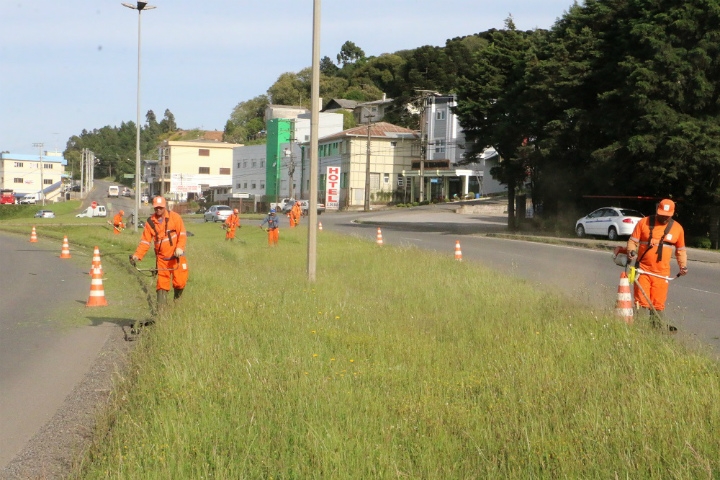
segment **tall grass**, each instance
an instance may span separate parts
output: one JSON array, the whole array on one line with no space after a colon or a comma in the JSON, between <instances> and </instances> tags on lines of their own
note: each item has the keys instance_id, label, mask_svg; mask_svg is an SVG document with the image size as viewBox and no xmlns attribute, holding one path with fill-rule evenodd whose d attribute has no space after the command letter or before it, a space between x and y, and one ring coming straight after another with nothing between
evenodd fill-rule
<instances>
[{"instance_id":1,"label":"tall grass","mask_svg":"<svg viewBox=\"0 0 720 480\"><path fill-rule=\"evenodd\" d=\"M306 228L282 229L279 247L269 249L262 231L244 224L235 243L225 242L217 225L194 223L187 247L192 277L182 300L141 335L126 374L118 383L113 403L99 425L96 443L78 468L77 478L582 478L714 478L720 477L720 370L714 361L640 325L629 327L614 318L598 317L563 299L533 290L528 284L453 258L409 248L380 247L368 241L319 232L317 282L306 282Z\"/></svg>"}]
</instances>

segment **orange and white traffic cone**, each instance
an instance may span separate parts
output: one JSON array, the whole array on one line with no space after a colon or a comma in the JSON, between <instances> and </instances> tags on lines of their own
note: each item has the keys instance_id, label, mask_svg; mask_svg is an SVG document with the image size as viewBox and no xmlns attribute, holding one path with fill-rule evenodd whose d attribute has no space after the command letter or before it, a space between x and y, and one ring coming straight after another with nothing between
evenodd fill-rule
<instances>
[{"instance_id":1,"label":"orange and white traffic cone","mask_svg":"<svg viewBox=\"0 0 720 480\"><path fill-rule=\"evenodd\" d=\"M38 242L35 225L32 228L31 236L29 241L32 243L34 243Z\"/></svg>"},{"instance_id":2,"label":"orange and white traffic cone","mask_svg":"<svg viewBox=\"0 0 720 480\"><path fill-rule=\"evenodd\" d=\"M67 259L67 258L71 258L67 236L64 236L60 258Z\"/></svg>"},{"instance_id":3,"label":"orange and white traffic cone","mask_svg":"<svg viewBox=\"0 0 720 480\"><path fill-rule=\"evenodd\" d=\"M376 243L379 245L383 245L383 239L381 231L381 230L378 226L377 232Z\"/></svg>"},{"instance_id":4,"label":"orange and white traffic cone","mask_svg":"<svg viewBox=\"0 0 720 480\"><path fill-rule=\"evenodd\" d=\"M616 315L624 320L629 325L633 323L633 300L630 286L628 278L625 272L622 272L620 278L617 294L616 311Z\"/></svg>"},{"instance_id":5,"label":"orange and white traffic cone","mask_svg":"<svg viewBox=\"0 0 720 480\"><path fill-rule=\"evenodd\" d=\"M459 240L457 240L455 246L455 251L454 256L455 260L460 261L462 261L462 253L460 244Z\"/></svg>"},{"instance_id":6,"label":"orange and white traffic cone","mask_svg":"<svg viewBox=\"0 0 720 480\"><path fill-rule=\"evenodd\" d=\"M97 268L98 269L102 272L102 268L100 255L99 248L98 246L95 246L93 256L91 269L90 274L92 274L93 269Z\"/></svg>"},{"instance_id":7,"label":"orange and white traffic cone","mask_svg":"<svg viewBox=\"0 0 720 480\"><path fill-rule=\"evenodd\" d=\"M322 223L323 222L318 222L318 230L322 231L323 230Z\"/></svg>"},{"instance_id":8,"label":"orange and white traffic cone","mask_svg":"<svg viewBox=\"0 0 720 480\"><path fill-rule=\"evenodd\" d=\"M90 292L86 307L101 306L107 306L107 302L104 294L104 290L102 280L102 271L97 268L93 268L91 274L92 275Z\"/></svg>"}]
</instances>

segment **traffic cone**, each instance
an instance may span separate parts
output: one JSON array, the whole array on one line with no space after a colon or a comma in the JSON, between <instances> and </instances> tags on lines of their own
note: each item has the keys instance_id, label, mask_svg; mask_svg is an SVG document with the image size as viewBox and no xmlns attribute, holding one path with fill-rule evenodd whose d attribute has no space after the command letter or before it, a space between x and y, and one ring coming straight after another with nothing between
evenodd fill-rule
<instances>
[{"instance_id":1,"label":"traffic cone","mask_svg":"<svg viewBox=\"0 0 720 480\"><path fill-rule=\"evenodd\" d=\"M67 258L71 258L67 236L64 236L60 258L66 259Z\"/></svg>"},{"instance_id":2,"label":"traffic cone","mask_svg":"<svg viewBox=\"0 0 720 480\"><path fill-rule=\"evenodd\" d=\"M633 299L628 278L625 272L622 272L620 278L617 295L616 310L616 315L624 320L629 325L633 323Z\"/></svg>"},{"instance_id":3,"label":"traffic cone","mask_svg":"<svg viewBox=\"0 0 720 480\"><path fill-rule=\"evenodd\" d=\"M86 307L99 306L107 306L107 302L104 294L104 290L102 280L102 274L101 270L97 268L93 268L91 275L92 275L90 292Z\"/></svg>"},{"instance_id":4,"label":"traffic cone","mask_svg":"<svg viewBox=\"0 0 720 480\"><path fill-rule=\"evenodd\" d=\"M323 222L318 222L318 230L322 231L323 230L322 223Z\"/></svg>"},{"instance_id":5,"label":"traffic cone","mask_svg":"<svg viewBox=\"0 0 720 480\"><path fill-rule=\"evenodd\" d=\"M93 269L98 268L101 272L102 275L102 268L100 254L98 246L95 246L93 256L91 269L90 274L92 274Z\"/></svg>"},{"instance_id":6,"label":"traffic cone","mask_svg":"<svg viewBox=\"0 0 720 480\"><path fill-rule=\"evenodd\" d=\"M378 226L377 232L376 243L379 245L383 245L383 240L381 230Z\"/></svg>"},{"instance_id":7,"label":"traffic cone","mask_svg":"<svg viewBox=\"0 0 720 480\"><path fill-rule=\"evenodd\" d=\"M457 240L455 246L455 251L454 256L455 260L460 261L462 261L462 253L460 244L459 240Z\"/></svg>"},{"instance_id":8,"label":"traffic cone","mask_svg":"<svg viewBox=\"0 0 720 480\"><path fill-rule=\"evenodd\" d=\"M33 225L32 230L30 240L31 243L35 243L38 242L35 225L34 227Z\"/></svg>"}]
</instances>

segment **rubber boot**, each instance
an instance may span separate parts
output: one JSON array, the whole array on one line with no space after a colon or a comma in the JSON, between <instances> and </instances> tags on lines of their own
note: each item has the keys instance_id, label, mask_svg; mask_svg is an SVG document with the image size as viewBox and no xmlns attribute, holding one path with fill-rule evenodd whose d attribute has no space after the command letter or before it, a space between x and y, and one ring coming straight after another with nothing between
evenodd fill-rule
<instances>
[{"instance_id":1,"label":"rubber boot","mask_svg":"<svg viewBox=\"0 0 720 480\"><path fill-rule=\"evenodd\" d=\"M157 290L157 306L158 312L160 312L164 310L167 305L167 297L168 291L162 290Z\"/></svg>"},{"instance_id":2,"label":"rubber boot","mask_svg":"<svg viewBox=\"0 0 720 480\"><path fill-rule=\"evenodd\" d=\"M184 289L174 289L174 300L177 301L179 300L182 295Z\"/></svg>"}]
</instances>

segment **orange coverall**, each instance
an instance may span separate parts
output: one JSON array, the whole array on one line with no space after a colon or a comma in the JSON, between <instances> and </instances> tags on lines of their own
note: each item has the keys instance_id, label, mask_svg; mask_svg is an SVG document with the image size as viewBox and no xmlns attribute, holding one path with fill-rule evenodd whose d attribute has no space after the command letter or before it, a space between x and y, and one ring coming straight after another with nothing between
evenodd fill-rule
<instances>
[{"instance_id":1,"label":"orange coverall","mask_svg":"<svg viewBox=\"0 0 720 480\"><path fill-rule=\"evenodd\" d=\"M638 267L645 271L657 274L666 277L670 277L670 264L672 249L674 245L677 263L681 269L687 267L687 255L684 238L684 230L678 222L674 222L670 230L664 239L662 259L658 261L658 247L667 225L655 221L651 232L650 227L650 217L644 217L636 225L628 241L627 246L628 251L637 251L639 262ZM667 280L649 275L640 275L637 281L648 296L655 310L662 312L665 308L669 284ZM636 301L641 307L650 308L649 302L636 285L634 296Z\"/></svg>"},{"instance_id":2,"label":"orange coverall","mask_svg":"<svg viewBox=\"0 0 720 480\"><path fill-rule=\"evenodd\" d=\"M301 207L299 202L296 202L291 209L290 214L290 226L293 227L298 226L302 215Z\"/></svg>"},{"instance_id":3,"label":"orange coverall","mask_svg":"<svg viewBox=\"0 0 720 480\"><path fill-rule=\"evenodd\" d=\"M125 226L123 222L123 218L122 213L119 212L119 213L114 216L113 221L113 233L116 234L120 234L121 230L125 228Z\"/></svg>"},{"instance_id":4,"label":"orange coverall","mask_svg":"<svg viewBox=\"0 0 720 480\"><path fill-rule=\"evenodd\" d=\"M184 254L187 238L183 220L179 214L166 210L163 216L152 215L145 224L140 242L134 254L141 260L149 250L150 246L154 245L156 257L157 275L157 283L156 290L170 291L172 276L172 287L177 290L184 289L189 276L189 272L186 258ZM177 248L182 249L183 255L178 258L174 255Z\"/></svg>"},{"instance_id":5,"label":"orange coverall","mask_svg":"<svg viewBox=\"0 0 720 480\"><path fill-rule=\"evenodd\" d=\"M240 224L239 214L234 213L228 217L224 223L226 228L226 233L225 240L233 240L235 237L235 233L236 229Z\"/></svg>"}]
</instances>

